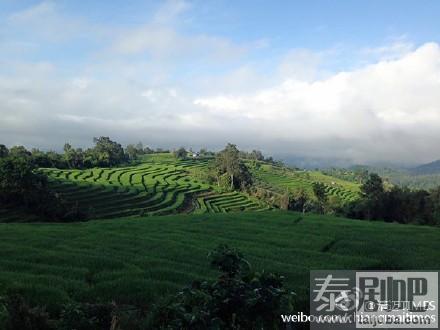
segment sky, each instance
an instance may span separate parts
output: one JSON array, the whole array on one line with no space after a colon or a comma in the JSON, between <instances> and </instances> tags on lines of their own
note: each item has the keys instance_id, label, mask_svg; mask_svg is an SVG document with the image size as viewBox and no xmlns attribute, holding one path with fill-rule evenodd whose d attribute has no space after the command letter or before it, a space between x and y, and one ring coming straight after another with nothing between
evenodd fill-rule
<instances>
[{"instance_id":1,"label":"sky","mask_svg":"<svg viewBox=\"0 0 440 330\"><path fill-rule=\"evenodd\" d=\"M19 145L46 150L60 150L65 142L80 147L90 147L94 136L108 136L124 144L141 141L146 145L165 148L185 147L219 149L230 141L245 150L259 149L273 156L338 159L353 163L419 164L440 158L440 6L440 1L371 0L307 1L201 1L181 0L159 1L40 1L0 0L0 142L8 146Z\"/></svg>"}]
</instances>

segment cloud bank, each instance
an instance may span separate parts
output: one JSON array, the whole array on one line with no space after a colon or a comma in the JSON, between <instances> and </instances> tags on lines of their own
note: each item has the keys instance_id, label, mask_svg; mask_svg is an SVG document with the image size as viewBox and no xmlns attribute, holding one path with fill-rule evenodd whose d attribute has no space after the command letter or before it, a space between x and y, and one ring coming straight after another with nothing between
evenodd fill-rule
<instances>
[{"instance_id":1,"label":"cloud bank","mask_svg":"<svg viewBox=\"0 0 440 330\"><path fill-rule=\"evenodd\" d=\"M339 156L362 162L371 160L382 161L392 160L409 162L413 161L428 160L440 156L440 148L437 143L440 137L440 46L435 43L427 43L419 48L395 60L382 61L353 71L339 72L323 80L306 81L295 79L287 79L279 85L253 93L241 95L221 95L196 99L194 103L207 111L206 117L218 114L232 121L248 121L251 127L272 141L278 141L286 150L310 155Z\"/></svg>"},{"instance_id":2,"label":"cloud bank","mask_svg":"<svg viewBox=\"0 0 440 330\"><path fill-rule=\"evenodd\" d=\"M89 51L86 59L73 65L39 58L0 58L3 67L0 71L0 142L9 145L19 144L46 149L60 148L66 140L82 146L90 145L93 135L108 135L125 143L141 141L152 146L169 147L184 146L218 148L231 141L243 148L260 148L270 154L341 158L360 163L384 162L417 163L440 159L440 44L426 43L417 47L401 41L392 45L360 50L360 57L373 55L374 59L349 70L321 70L322 52L294 49L275 59L271 69L261 72L260 67L267 67L267 62L249 59L271 43L255 40L241 43L219 36L183 32L178 19L192 7L181 1L172 1L159 8L145 24L129 28L95 26L81 20L67 18L69 29L61 36L51 35L63 17L53 3L45 3L12 15L5 24L20 36L23 45L33 41L36 49L52 44L56 46L84 36L86 30L88 40L99 40L98 46ZM46 16L50 17L40 31L35 27L26 31L27 23L40 21ZM12 35L0 42L0 49L11 48Z\"/></svg>"}]
</instances>

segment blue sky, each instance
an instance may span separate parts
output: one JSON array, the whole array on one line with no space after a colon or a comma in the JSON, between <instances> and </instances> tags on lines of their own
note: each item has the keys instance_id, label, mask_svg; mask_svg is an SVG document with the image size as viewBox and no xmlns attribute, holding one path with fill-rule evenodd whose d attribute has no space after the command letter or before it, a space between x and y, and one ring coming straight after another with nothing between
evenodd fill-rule
<instances>
[{"instance_id":1,"label":"blue sky","mask_svg":"<svg viewBox=\"0 0 440 330\"><path fill-rule=\"evenodd\" d=\"M356 162L410 162L427 161L440 157L440 147L430 142L439 137L440 119L440 101L435 92L440 85L439 62L440 1L212 1L22 1L2 0L0 8L0 141L9 145L19 144L46 149L58 148L66 141L82 146L90 145L93 135L109 135L126 143L140 140L147 144L164 147L186 146L218 148L230 140L245 148L260 148L272 154L341 158Z\"/></svg>"},{"instance_id":2,"label":"blue sky","mask_svg":"<svg viewBox=\"0 0 440 330\"><path fill-rule=\"evenodd\" d=\"M436 1L407 1L403 0L391 1L372 0L366 1L276 1L270 4L266 1L188 1L178 20L172 23L183 33L213 35L225 38L237 43L264 41L270 45L255 53L248 54L248 59L259 58L266 59L270 56L278 56L293 48L305 48L317 51L335 47L344 47L348 50L379 45L404 37L416 44L438 39L440 2ZM44 3L53 5L59 15L78 22L112 28L135 28L152 20L155 14L165 3L158 1L88 1L87 3L79 1L27 1L3 0L0 4L0 18L5 22L13 15L36 7ZM60 45L46 42L38 51L22 55L32 59L49 59L69 63L72 58L80 61L89 58L91 51L101 48L98 41L87 41L86 35L68 43L68 52L64 51L67 43ZM1 34L3 40L16 37L29 42L35 42L35 36L27 32L8 30ZM60 34L64 31L53 31ZM337 69L343 68L342 64Z\"/></svg>"}]
</instances>

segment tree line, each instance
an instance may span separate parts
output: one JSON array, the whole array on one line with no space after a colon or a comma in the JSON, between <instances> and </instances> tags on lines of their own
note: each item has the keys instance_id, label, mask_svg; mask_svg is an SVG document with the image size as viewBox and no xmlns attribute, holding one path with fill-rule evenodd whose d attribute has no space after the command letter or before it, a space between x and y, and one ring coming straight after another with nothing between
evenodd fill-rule
<instances>
[{"instance_id":1,"label":"tree line","mask_svg":"<svg viewBox=\"0 0 440 330\"><path fill-rule=\"evenodd\" d=\"M47 176L37 171L37 167L30 156L17 154L13 149L11 153L4 153L4 147L0 159L0 206L7 208L18 208L42 218L46 221L50 220L79 221L85 218L85 214L75 205L68 203L57 194L52 192L49 188Z\"/></svg>"},{"instance_id":2,"label":"tree line","mask_svg":"<svg viewBox=\"0 0 440 330\"><path fill-rule=\"evenodd\" d=\"M328 196L325 191L325 184L317 182L313 184L313 197L309 196L302 188L294 192L287 191L283 194L274 194L270 192L259 192L266 198L271 197L269 199L273 205L283 209L304 212L312 212L324 214L333 214L349 218L365 220L382 220L386 222L395 222L407 224L440 225L440 187L429 190L413 190L406 187L392 186L386 188L383 179L378 175L374 173L368 173L360 189L359 198L353 201L348 202L344 202L336 196Z\"/></svg>"},{"instance_id":3,"label":"tree line","mask_svg":"<svg viewBox=\"0 0 440 330\"><path fill-rule=\"evenodd\" d=\"M283 166L282 162L277 162L271 158L265 158L261 152L256 150L249 152L240 151L235 144L228 143L224 149L216 153L203 149L196 153L182 147L174 151L175 158L185 159L194 155L213 158L207 170L194 170L198 173L191 173L221 189L230 191L237 190L246 192L259 198L278 208L303 212L313 212L325 214L334 214L351 218L371 220L383 220L388 222L411 223L434 225L440 225L440 187L429 190L413 190L396 186L384 185L383 179L377 174L363 172L358 178L362 183L359 197L356 201L344 202L336 196L327 196L325 184L317 182L313 184L313 197L303 189L282 193L274 191L272 187L256 180L249 167L258 168L263 160L277 166ZM127 145L125 150L121 145L107 137L94 138L94 147L85 150L74 148L67 142L64 146L64 153L44 152L35 149L28 151L24 146L16 146L9 149L5 145L0 145L0 202L10 205L14 204L23 206L27 209L50 218L84 218L77 206L68 204L52 193L47 187L47 177L35 170L40 167L75 168L108 167L119 166L135 160L142 155L158 152L170 152L168 150L144 148L142 143Z\"/></svg>"},{"instance_id":4,"label":"tree line","mask_svg":"<svg viewBox=\"0 0 440 330\"><path fill-rule=\"evenodd\" d=\"M0 145L0 206L7 208L18 208L46 221L79 221L87 218L87 212L80 208L77 203L68 202L50 189L47 176L39 171L38 167L75 168L108 167L121 165L143 154L155 152L149 148L145 148L140 144L127 146L125 151L120 144L107 137L94 138L94 147L84 150L80 148L73 148L68 142L64 146L64 153L62 154L51 151L43 152L37 149L28 150L23 146L15 146L9 149L4 145Z\"/></svg>"},{"instance_id":5,"label":"tree line","mask_svg":"<svg viewBox=\"0 0 440 330\"><path fill-rule=\"evenodd\" d=\"M109 137L102 136L93 138L94 146L86 149L78 148L73 147L70 143L64 143L63 152L59 153L54 151L43 151L35 148L28 151L24 146L14 146L9 149L4 145L0 144L0 158L8 156L30 159L35 166L40 167L51 167L63 169L69 168L74 169L83 169L97 167L110 167L123 165L135 160L143 155L155 153L169 152L169 150L158 148L155 150L149 147L144 147L142 143L133 144L129 144L124 148L121 144L110 139Z\"/></svg>"},{"instance_id":6,"label":"tree line","mask_svg":"<svg viewBox=\"0 0 440 330\"><path fill-rule=\"evenodd\" d=\"M360 199L347 205L344 210L343 215L353 218L372 220L383 220L387 222L412 223L431 225L440 225L440 187L429 190L412 190L406 187L394 186L385 190L383 180L379 175L372 173L361 187Z\"/></svg>"}]
</instances>

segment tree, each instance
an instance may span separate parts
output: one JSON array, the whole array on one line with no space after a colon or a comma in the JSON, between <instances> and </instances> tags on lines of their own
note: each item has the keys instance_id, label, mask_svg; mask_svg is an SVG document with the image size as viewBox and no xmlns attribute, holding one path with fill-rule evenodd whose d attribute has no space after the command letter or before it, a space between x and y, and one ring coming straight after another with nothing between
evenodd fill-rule
<instances>
[{"instance_id":1,"label":"tree","mask_svg":"<svg viewBox=\"0 0 440 330\"><path fill-rule=\"evenodd\" d=\"M219 176L226 173L230 178L230 186L231 190L234 189L236 182L234 182L234 176L237 182L237 178L240 174L241 167L240 166L239 151L236 146L236 145L228 143L224 150L218 153L216 160L216 166L218 170L218 174Z\"/></svg>"},{"instance_id":2,"label":"tree","mask_svg":"<svg viewBox=\"0 0 440 330\"><path fill-rule=\"evenodd\" d=\"M284 329L279 316L281 313L293 312L293 293L285 288L282 276L264 271L258 272L253 271L249 263L238 250L230 248L226 245L221 245L209 254L211 261L211 267L219 272L218 278L214 281L195 281L175 295L168 298L154 309L150 323L147 328L162 329L166 328L174 329Z\"/></svg>"},{"instance_id":3,"label":"tree","mask_svg":"<svg viewBox=\"0 0 440 330\"><path fill-rule=\"evenodd\" d=\"M264 160L264 157L261 151L257 150L253 150L251 153L251 157L253 160L257 160L260 161Z\"/></svg>"},{"instance_id":4,"label":"tree","mask_svg":"<svg viewBox=\"0 0 440 330\"><path fill-rule=\"evenodd\" d=\"M47 184L48 182L47 176L37 171L35 163L31 157L22 157L11 156L0 158L0 202L8 206L23 208L27 211L37 215L42 216L44 220L57 220L61 219L66 220L83 220L86 215L78 210L75 212L68 208L71 207L57 195L50 191Z\"/></svg>"},{"instance_id":5,"label":"tree","mask_svg":"<svg viewBox=\"0 0 440 330\"><path fill-rule=\"evenodd\" d=\"M74 149L69 143L65 143L64 148L63 146L64 154L64 158L69 168L82 168L84 165L84 154L81 148Z\"/></svg>"},{"instance_id":6,"label":"tree","mask_svg":"<svg viewBox=\"0 0 440 330\"><path fill-rule=\"evenodd\" d=\"M9 151L7 147L5 145L1 144L0 145L0 158L7 157L9 153Z\"/></svg>"},{"instance_id":7,"label":"tree","mask_svg":"<svg viewBox=\"0 0 440 330\"><path fill-rule=\"evenodd\" d=\"M284 210L289 210L290 208L291 201L290 194L288 190L286 190L286 192L280 196L279 201L279 207Z\"/></svg>"},{"instance_id":8,"label":"tree","mask_svg":"<svg viewBox=\"0 0 440 330\"><path fill-rule=\"evenodd\" d=\"M178 148L178 149L174 151L174 156L178 159L185 159L187 156L187 152L185 148L183 147L182 147Z\"/></svg>"},{"instance_id":9,"label":"tree","mask_svg":"<svg viewBox=\"0 0 440 330\"><path fill-rule=\"evenodd\" d=\"M371 173L368 177L367 179L361 187L361 192L362 196L368 199L375 199L379 198L384 191L383 182L382 178L377 174L373 173Z\"/></svg>"},{"instance_id":10,"label":"tree","mask_svg":"<svg viewBox=\"0 0 440 330\"><path fill-rule=\"evenodd\" d=\"M440 187L438 187L430 191L429 196L429 204L431 208L432 222L434 224L440 224Z\"/></svg>"},{"instance_id":11,"label":"tree","mask_svg":"<svg viewBox=\"0 0 440 330\"><path fill-rule=\"evenodd\" d=\"M37 306L32 308L28 304L20 294L9 290L4 299L4 308L8 315L5 325L0 318L0 326L4 325L5 330L55 330L55 327L51 323L49 319L49 313L45 311L45 309ZM1 303L0 308L3 307Z\"/></svg>"},{"instance_id":12,"label":"tree","mask_svg":"<svg viewBox=\"0 0 440 330\"><path fill-rule=\"evenodd\" d=\"M65 143L63 149L64 153L64 157L69 167L72 168L72 161L74 149L72 147L69 143Z\"/></svg>"},{"instance_id":13,"label":"tree","mask_svg":"<svg viewBox=\"0 0 440 330\"><path fill-rule=\"evenodd\" d=\"M31 153L23 146L15 146L9 149L9 156L24 158L25 157L30 157L31 155Z\"/></svg>"},{"instance_id":14,"label":"tree","mask_svg":"<svg viewBox=\"0 0 440 330\"><path fill-rule=\"evenodd\" d=\"M154 153L154 150L151 148L147 146L147 147L144 148L143 151L144 154L150 154Z\"/></svg>"},{"instance_id":15,"label":"tree","mask_svg":"<svg viewBox=\"0 0 440 330\"><path fill-rule=\"evenodd\" d=\"M325 213L330 214L338 214L342 212L344 204L342 200L339 196L335 195L330 195L332 196L329 196L327 201L326 204L326 208Z\"/></svg>"},{"instance_id":16,"label":"tree","mask_svg":"<svg viewBox=\"0 0 440 330\"><path fill-rule=\"evenodd\" d=\"M324 184L320 182L316 182L314 183L313 184L313 191L316 198L318 202L319 212L323 212L327 201L327 197L325 188L325 184Z\"/></svg>"},{"instance_id":17,"label":"tree","mask_svg":"<svg viewBox=\"0 0 440 330\"><path fill-rule=\"evenodd\" d=\"M377 174L371 173L360 189L361 196L365 205L366 211L365 215L367 219L375 219L379 218L382 214L382 205L383 207L382 199L384 192L384 188L382 178Z\"/></svg>"},{"instance_id":18,"label":"tree","mask_svg":"<svg viewBox=\"0 0 440 330\"><path fill-rule=\"evenodd\" d=\"M35 166L29 157L21 157L13 156L0 159L0 193L3 200L8 202L19 201L26 204L30 202L30 196L34 195L40 188L45 185L46 181L44 177L35 173L34 172Z\"/></svg>"},{"instance_id":19,"label":"tree","mask_svg":"<svg viewBox=\"0 0 440 330\"><path fill-rule=\"evenodd\" d=\"M94 156L96 157L98 167L99 166L114 166L122 163L127 160L124 151L122 147L119 143L113 141L108 137L104 137L102 136L98 138L94 138L95 147L93 149Z\"/></svg>"},{"instance_id":20,"label":"tree","mask_svg":"<svg viewBox=\"0 0 440 330\"><path fill-rule=\"evenodd\" d=\"M125 152L130 160L135 160L138 154L138 149L132 144L126 145Z\"/></svg>"},{"instance_id":21,"label":"tree","mask_svg":"<svg viewBox=\"0 0 440 330\"><path fill-rule=\"evenodd\" d=\"M143 154L144 149L143 144L142 142L138 142L135 147L137 149L138 153L139 154Z\"/></svg>"},{"instance_id":22,"label":"tree","mask_svg":"<svg viewBox=\"0 0 440 330\"><path fill-rule=\"evenodd\" d=\"M53 165L51 161L49 159L46 153L38 149L35 148L31 150L32 159L34 164L39 167L54 167L56 166L59 164L57 164L54 166Z\"/></svg>"},{"instance_id":23,"label":"tree","mask_svg":"<svg viewBox=\"0 0 440 330\"><path fill-rule=\"evenodd\" d=\"M47 188L47 178L45 175L35 172L35 165L30 157L21 157L11 156L0 159L0 199L4 204L23 207L29 210L37 211L35 213L43 213L50 208L55 207L57 203L51 200L51 195Z\"/></svg>"},{"instance_id":24,"label":"tree","mask_svg":"<svg viewBox=\"0 0 440 330\"><path fill-rule=\"evenodd\" d=\"M138 142L136 145L130 144L126 146L125 151L126 154L129 159L132 160L136 159L139 156L145 154L144 149L142 142Z\"/></svg>"},{"instance_id":25,"label":"tree","mask_svg":"<svg viewBox=\"0 0 440 330\"><path fill-rule=\"evenodd\" d=\"M302 212L304 214L307 210L308 207L310 203L309 197L305 190L301 188L295 192L291 198L289 209L290 209Z\"/></svg>"}]
</instances>

